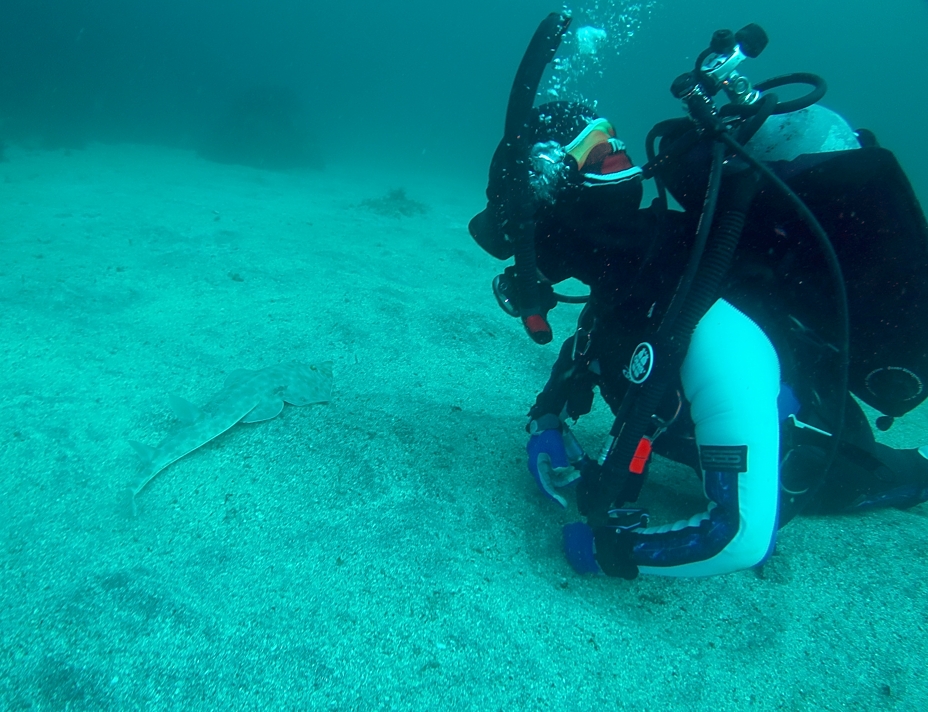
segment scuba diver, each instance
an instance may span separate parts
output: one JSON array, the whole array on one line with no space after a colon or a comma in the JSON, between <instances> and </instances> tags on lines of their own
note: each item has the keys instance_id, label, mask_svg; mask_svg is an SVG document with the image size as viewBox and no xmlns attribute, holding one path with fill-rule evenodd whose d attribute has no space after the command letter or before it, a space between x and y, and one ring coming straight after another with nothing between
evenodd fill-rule
<instances>
[{"instance_id":1,"label":"scuba diver","mask_svg":"<svg viewBox=\"0 0 928 712\"><path fill-rule=\"evenodd\" d=\"M852 512L887 506L907 508L928 500L928 447L899 451L877 442L857 398L882 413L876 424L882 431L928 398L928 226L912 188L895 157L867 130L854 131L841 116L818 104L827 87L816 74L796 73L753 84L739 67L766 47L767 36L759 26L717 31L690 71L675 79L671 88L688 115L656 124L647 138L648 163L634 166L611 123L581 103L553 102L534 107L538 84L571 20L556 12L541 22L520 65L510 94L504 137L491 160L486 209L470 220L470 234L483 249L500 260L516 259L492 284L497 301L539 344L552 341L546 313L559 302L585 302L576 331L564 342L546 385L529 412L528 467L543 494L566 507L560 488L574 483L581 520L563 527L565 554L576 572L635 578L639 572L671 576L709 576L758 566L772 553L778 529L799 513ZM708 507L686 520L652 527L646 510L635 507L653 452L692 467L701 478ZM596 387L616 418L600 457L587 456L568 425L591 411ZM571 277L590 287L587 299L558 295L553 286ZM772 90L793 83L811 87L806 95L781 102ZM655 179L658 196L648 208L640 208L643 179ZM668 193L683 210L669 208Z\"/></svg>"}]
</instances>

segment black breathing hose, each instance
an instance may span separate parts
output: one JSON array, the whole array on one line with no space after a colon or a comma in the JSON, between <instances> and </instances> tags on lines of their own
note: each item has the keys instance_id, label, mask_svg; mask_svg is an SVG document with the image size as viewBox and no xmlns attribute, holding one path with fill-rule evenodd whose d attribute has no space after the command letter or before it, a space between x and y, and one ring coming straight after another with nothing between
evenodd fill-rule
<instances>
[{"instance_id":1,"label":"black breathing hose","mask_svg":"<svg viewBox=\"0 0 928 712\"><path fill-rule=\"evenodd\" d=\"M673 324L687 299L697 271L700 266L715 215L721 183L724 154L725 146L720 142L714 142L708 184L691 254L668 308L662 320L662 324Z\"/></svg>"},{"instance_id":2,"label":"black breathing hose","mask_svg":"<svg viewBox=\"0 0 928 712\"><path fill-rule=\"evenodd\" d=\"M583 304L589 302L589 295L580 295L576 296L566 295L555 292L553 297L559 302L569 304Z\"/></svg>"},{"instance_id":3,"label":"black breathing hose","mask_svg":"<svg viewBox=\"0 0 928 712\"><path fill-rule=\"evenodd\" d=\"M799 216L812 232L825 256L830 275L836 286L837 304L840 334L838 375L840 404L836 423L834 427L832 446L825 469L830 469L838 452L839 442L844 427L845 417L845 395L848 390L849 369L850 331L846 286L839 260L829 237L815 216L801 198L781 179L766 166L754 157L729 135L723 134L721 138L729 148L780 191L792 204Z\"/></svg>"},{"instance_id":4,"label":"black breathing hose","mask_svg":"<svg viewBox=\"0 0 928 712\"><path fill-rule=\"evenodd\" d=\"M717 142L712 151L712 163L704 203L704 207L692 253L667 312L661 322L654 339L655 362L651 375L642 385L630 385L617 416L611 434L615 439L607 458L612 467L605 466L596 471L594 479L585 477L577 494L581 510L592 522L600 522L607 518L608 509L616 502L634 502L638 497L644 478L617 471L617 467L626 468L632 461L642 435L648 431L652 416L677 372L697 323L713 304L730 265L744 225L747 211L756 189L754 174L746 172L733 178L733 190L727 191L725 208L718 220L714 221L721 185L725 145Z\"/></svg>"},{"instance_id":5,"label":"black breathing hose","mask_svg":"<svg viewBox=\"0 0 928 712\"><path fill-rule=\"evenodd\" d=\"M656 155L654 141L691 120L674 118L655 125L646 138L647 165L643 167L644 178L655 177L660 207L667 208L667 193L659 174L664 168L709 136L714 142L707 190L691 256L653 339L653 361L650 374L642 384L630 384L611 430L612 444L603 466L583 474L578 491L578 505L592 526L606 523L610 507L636 501L644 481L644 470L630 470L643 436L647 434L665 392L676 377L697 324L717 300L745 226L747 214L762 178L767 180L787 198L819 242L836 286L841 334L839 379L844 394L848 383L849 325L847 299L841 267L829 238L811 211L787 184L745 150L742 144L750 140L771 115L788 113L804 109L820 100L827 90L824 80L811 73L793 73L765 81L755 86L761 92L792 83L810 84L814 90L799 98L780 103L775 94L765 94L752 105L727 105L720 114L705 115L706 126L685 131L664 153ZM719 198L725 146L754 170L743 169L726 181L723 210L715 220L716 206ZM836 455L845 417L842 399L830 455L825 468L830 468ZM741 121L735 139L724 126L724 120Z\"/></svg>"},{"instance_id":6,"label":"black breathing hose","mask_svg":"<svg viewBox=\"0 0 928 712\"><path fill-rule=\"evenodd\" d=\"M806 84L812 87L811 91L797 98L781 102L777 100L771 114L780 115L791 113L805 109L820 101L827 92L827 84L823 78L813 73L803 72L796 72L771 78L758 83L754 88L761 93L761 100L750 104L729 103L719 109L719 116L726 118L734 117L747 118L764 109L762 100L767 97L772 89L794 84Z\"/></svg>"},{"instance_id":7,"label":"black breathing hose","mask_svg":"<svg viewBox=\"0 0 928 712\"><path fill-rule=\"evenodd\" d=\"M691 257L655 337L654 350L663 357L655 362L650 378L641 386L630 386L611 433L615 440L606 460L614 465L599 471L599 480L580 490L582 510L593 520L604 517L610 505L636 501L645 478L628 472L623 479L614 467L625 467L633 461L641 436L648 432L653 415L677 371L697 324L716 300L741 236L760 178L766 179L787 198L819 242L836 288L840 338L838 375L840 392L847 392L849 348L849 320L845 287L840 263L826 232L808 207L790 187L766 166L746 151L741 143L725 131L716 134L708 185ZM717 218L709 247L705 250L721 179L721 165L725 146L754 170L750 173L735 177L735 190L726 192L727 206ZM767 94L757 104L738 130L738 138L748 142L770 115L782 113L775 94ZM680 124L673 121L659 123L648 136L647 144L650 172L655 175L668 160L666 156L654 157L653 144L655 137ZM831 467L837 454L845 417L843 398L839 398L839 407L826 469ZM794 75L765 82L767 88L802 80L823 91L825 84L814 75ZM694 131L674 142L667 154L679 155L695 143ZM799 100L805 109L810 94Z\"/></svg>"},{"instance_id":8,"label":"black breathing hose","mask_svg":"<svg viewBox=\"0 0 928 712\"><path fill-rule=\"evenodd\" d=\"M713 223L714 228L698 270L693 277L688 297L680 302L675 319L662 321L654 351L663 351L663 369L655 363L655 370L645 383L635 405L635 426L626 432L611 433L617 438L615 450L609 457L616 456L615 464L625 467L622 463L630 463L639 444L640 436L648 431L652 417L671 382L678 376L679 368L697 324L717 299L723 280L728 272L746 221L747 212L756 190L757 182L753 173L745 172L733 178L733 183L725 196L726 205ZM637 500L645 477L628 474L622 482L616 482L608 489L603 503L609 506L615 501L632 502ZM669 332L668 337L661 337L662 330Z\"/></svg>"},{"instance_id":9,"label":"black breathing hose","mask_svg":"<svg viewBox=\"0 0 928 712\"><path fill-rule=\"evenodd\" d=\"M779 102L776 94L769 93L763 96L756 104L756 111L744 121L744 122L737 130L736 139L739 144L743 146L754 136L768 118L776 113Z\"/></svg>"},{"instance_id":10,"label":"black breathing hose","mask_svg":"<svg viewBox=\"0 0 928 712\"><path fill-rule=\"evenodd\" d=\"M767 79L755 85L755 89L762 92L791 84L807 84L813 87L812 91L798 98L778 103L773 113L777 116L805 109L821 100L827 91L827 84L823 78L813 73L803 72L796 72Z\"/></svg>"},{"instance_id":11,"label":"black breathing hose","mask_svg":"<svg viewBox=\"0 0 928 712\"><path fill-rule=\"evenodd\" d=\"M829 271L836 288L840 336L838 373L840 393L846 393L849 367L849 318L843 274L834 247L816 217L794 191L765 165L749 154L737 140L723 132L713 150L713 163L704 209L712 207L711 198L716 159L723 144L754 170L737 178L734 190L726 193L726 207L716 221L710 244L694 277L688 298L681 300L678 313L667 312L655 339L656 352L663 353L662 368L655 358L654 371L642 386L630 386L611 433L615 439L607 460L622 468L632 462L642 434L648 432L652 417L672 380L695 327L717 298L719 288L727 272L745 224L747 213L757 188L758 178L766 179L789 200L800 217L816 237L825 256ZM627 472L623 481L615 469L603 467L598 472L598 479L579 490L581 510L594 524L605 521L609 507L616 503L635 502L645 478ZM830 469L837 454L845 417L844 402L842 398L832 434L832 445L825 468ZM680 295L685 288L686 272L678 288ZM661 337L667 323L670 333L668 338Z\"/></svg>"}]
</instances>

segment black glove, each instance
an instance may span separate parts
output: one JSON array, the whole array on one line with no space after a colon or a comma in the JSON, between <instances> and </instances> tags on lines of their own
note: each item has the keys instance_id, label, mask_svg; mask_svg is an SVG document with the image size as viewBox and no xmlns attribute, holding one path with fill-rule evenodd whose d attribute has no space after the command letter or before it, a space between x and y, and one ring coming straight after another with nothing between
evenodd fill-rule
<instances>
[{"instance_id":1,"label":"black glove","mask_svg":"<svg viewBox=\"0 0 928 712\"><path fill-rule=\"evenodd\" d=\"M622 578L628 580L635 579L639 573L638 567L633 560L634 535L631 531L616 527L605 526L593 528L593 537L595 544L595 555L596 561L603 572L609 576Z\"/></svg>"}]
</instances>

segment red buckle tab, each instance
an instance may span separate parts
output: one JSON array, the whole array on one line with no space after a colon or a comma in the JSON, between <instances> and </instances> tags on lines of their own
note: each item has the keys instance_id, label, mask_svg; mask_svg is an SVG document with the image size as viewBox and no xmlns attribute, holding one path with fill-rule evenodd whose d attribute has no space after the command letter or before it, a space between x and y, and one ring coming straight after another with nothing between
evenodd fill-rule
<instances>
[{"instance_id":1,"label":"red buckle tab","mask_svg":"<svg viewBox=\"0 0 928 712\"><path fill-rule=\"evenodd\" d=\"M637 446L629 467L629 471L635 474L641 475L644 471L648 460L652 451L652 441L646 437L642 437Z\"/></svg>"},{"instance_id":2,"label":"red buckle tab","mask_svg":"<svg viewBox=\"0 0 928 712\"><path fill-rule=\"evenodd\" d=\"M539 314L531 314L523 318L523 323L530 337L537 343L543 345L549 343L552 339L552 332L551 328L545 319Z\"/></svg>"}]
</instances>

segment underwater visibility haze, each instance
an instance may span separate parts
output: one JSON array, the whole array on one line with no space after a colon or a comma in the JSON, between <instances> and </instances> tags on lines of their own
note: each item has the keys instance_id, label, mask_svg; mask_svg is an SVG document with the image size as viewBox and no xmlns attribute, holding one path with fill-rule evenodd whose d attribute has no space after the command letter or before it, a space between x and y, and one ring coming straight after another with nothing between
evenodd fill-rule
<instances>
[{"instance_id":1,"label":"underwater visibility haze","mask_svg":"<svg viewBox=\"0 0 928 712\"><path fill-rule=\"evenodd\" d=\"M822 104L893 152L913 189L897 202L928 201L928 99L921 85L928 62L928 2L911 0L880 4L839 0L497 2L228 0L3 0L0 19L0 710L259 709L358 710L928 710L928 505L794 519L776 535L776 552L759 568L700 578L580 576L565 556L563 529L581 520L572 487L557 505L526 468L526 416L581 313L575 302L551 310L552 344L534 344L490 285L507 265L481 250L468 233L469 221L487 207L487 173L503 133L512 81L535 30L550 12L568 12L573 22L541 80L536 101L582 101L607 118L635 166L646 164L645 136L658 121L686 116L670 84L692 66L716 30L759 23L770 38L766 50L741 68L754 81L797 71L822 75L829 85ZM640 498L655 523L673 522L706 508L703 487L690 468L657 456ZM880 443L911 451L928 443L928 410L921 405L876 434ZM607 440L614 417L600 400L574 430L591 455ZM917 298L882 282L874 287L892 320ZM573 279L562 290L575 297L589 290ZM649 182L642 206L659 194Z\"/></svg>"}]
</instances>

